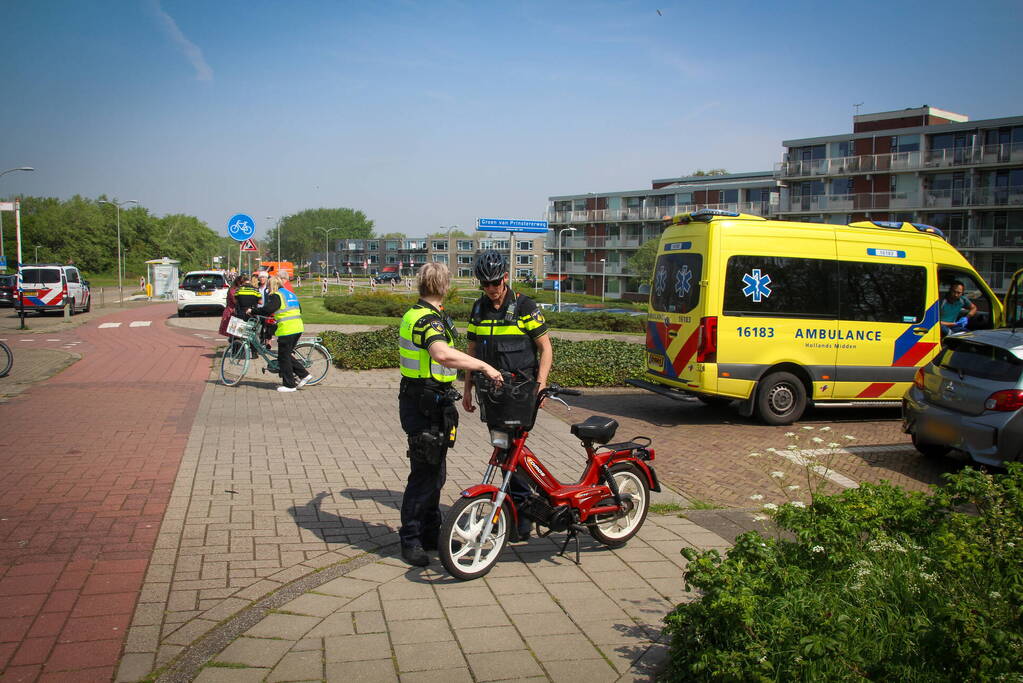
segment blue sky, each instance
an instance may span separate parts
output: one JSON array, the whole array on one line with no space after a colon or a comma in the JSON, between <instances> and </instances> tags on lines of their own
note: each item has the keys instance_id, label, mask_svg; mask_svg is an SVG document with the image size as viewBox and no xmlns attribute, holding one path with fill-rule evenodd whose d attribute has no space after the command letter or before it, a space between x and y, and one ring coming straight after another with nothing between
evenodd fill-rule
<instances>
[{"instance_id":1,"label":"blue sky","mask_svg":"<svg viewBox=\"0 0 1023 683\"><path fill-rule=\"evenodd\" d=\"M476 217L542 218L548 196L645 188L650 180L718 166L733 171L768 170L781 158L781 140L847 132L856 102L862 114L928 104L979 119L1023 114L1023 93L1016 73L1023 2L987 0L969 6L943 0L852 5L821 2L488 2L141 0L0 0L3 19L0 169L30 164L37 172L9 174L0 179L0 194L134 198L155 213L192 213L222 233L231 214L244 211L257 219L260 235L267 226L263 219L309 208L344 206L363 210L381 233L399 231L414 237L451 224L471 231Z\"/></svg>"}]
</instances>

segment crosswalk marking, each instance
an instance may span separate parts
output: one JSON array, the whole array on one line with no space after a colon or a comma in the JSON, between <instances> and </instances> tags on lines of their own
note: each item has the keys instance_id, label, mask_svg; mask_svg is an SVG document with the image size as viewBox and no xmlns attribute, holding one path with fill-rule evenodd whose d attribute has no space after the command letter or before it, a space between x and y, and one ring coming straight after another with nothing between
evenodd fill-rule
<instances>
[{"instance_id":1,"label":"crosswalk marking","mask_svg":"<svg viewBox=\"0 0 1023 683\"><path fill-rule=\"evenodd\" d=\"M105 328L116 328L121 326L121 323L117 322L109 322L107 323L102 323L98 326L100 329Z\"/></svg>"},{"instance_id":2,"label":"crosswalk marking","mask_svg":"<svg viewBox=\"0 0 1023 683\"><path fill-rule=\"evenodd\" d=\"M147 327L151 325L151 321L132 321L129 325L129 327Z\"/></svg>"}]
</instances>

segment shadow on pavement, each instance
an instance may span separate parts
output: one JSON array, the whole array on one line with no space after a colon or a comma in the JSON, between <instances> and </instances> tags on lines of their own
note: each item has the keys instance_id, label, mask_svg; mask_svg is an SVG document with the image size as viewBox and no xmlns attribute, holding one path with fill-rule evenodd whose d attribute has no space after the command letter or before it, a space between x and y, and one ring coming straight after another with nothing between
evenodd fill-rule
<instances>
[{"instance_id":1,"label":"shadow on pavement","mask_svg":"<svg viewBox=\"0 0 1023 683\"><path fill-rule=\"evenodd\" d=\"M369 552L374 552L380 549L381 545L389 542L382 537L394 534L395 530L385 524L366 522L360 519L340 516L322 509L323 500L332 497L329 492L324 491L317 494L307 504L288 508L288 512L293 518L297 526L311 531L321 540L328 543L348 544Z\"/></svg>"}]
</instances>

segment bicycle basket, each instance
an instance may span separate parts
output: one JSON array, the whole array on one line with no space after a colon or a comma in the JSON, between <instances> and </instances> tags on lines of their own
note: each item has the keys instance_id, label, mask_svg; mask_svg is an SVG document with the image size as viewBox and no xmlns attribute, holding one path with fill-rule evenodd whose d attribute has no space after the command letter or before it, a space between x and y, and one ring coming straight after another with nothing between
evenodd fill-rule
<instances>
[{"instance_id":1,"label":"bicycle basket","mask_svg":"<svg viewBox=\"0 0 1023 683\"><path fill-rule=\"evenodd\" d=\"M476 376L475 383L477 398L480 406L481 420L492 428L511 429L520 428L526 430L532 429L535 420L536 412L535 406L538 383L529 379L513 380L503 383L500 387L496 387L489 380L482 376Z\"/></svg>"},{"instance_id":2,"label":"bicycle basket","mask_svg":"<svg viewBox=\"0 0 1023 683\"><path fill-rule=\"evenodd\" d=\"M246 321L240 318L233 316L231 316L226 330L229 335L237 337L245 337L255 328L256 322L255 320Z\"/></svg>"}]
</instances>

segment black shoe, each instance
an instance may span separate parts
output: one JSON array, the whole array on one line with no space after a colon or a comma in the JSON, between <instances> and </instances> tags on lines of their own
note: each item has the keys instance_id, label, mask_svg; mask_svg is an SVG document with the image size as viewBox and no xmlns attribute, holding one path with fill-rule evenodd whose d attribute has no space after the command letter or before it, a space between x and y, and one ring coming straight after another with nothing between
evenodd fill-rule
<instances>
[{"instance_id":1,"label":"black shoe","mask_svg":"<svg viewBox=\"0 0 1023 683\"><path fill-rule=\"evenodd\" d=\"M401 553L404 560L412 566L421 567L427 566L430 560L425 551L421 545L403 546Z\"/></svg>"}]
</instances>

